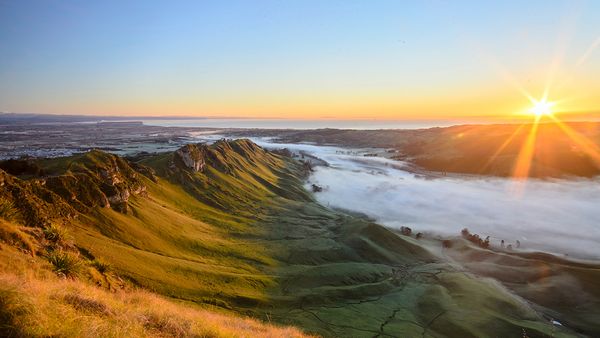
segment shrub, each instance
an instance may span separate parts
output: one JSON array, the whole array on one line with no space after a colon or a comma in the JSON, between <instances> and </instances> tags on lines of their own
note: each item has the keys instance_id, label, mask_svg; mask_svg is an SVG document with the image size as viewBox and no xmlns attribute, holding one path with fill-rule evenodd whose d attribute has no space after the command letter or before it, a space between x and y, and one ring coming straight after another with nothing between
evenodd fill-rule
<instances>
[{"instance_id":1,"label":"shrub","mask_svg":"<svg viewBox=\"0 0 600 338\"><path fill-rule=\"evenodd\" d=\"M0 218L3 218L7 220L13 220L17 217L18 211L13 202L9 200L5 199L0 199Z\"/></svg>"},{"instance_id":2,"label":"shrub","mask_svg":"<svg viewBox=\"0 0 600 338\"><path fill-rule=\"evenodd\" d=\"M47 254L47 258L49 262L53 265L53 269L57 274L62 275L69 277L75 278L80 274L82 266L81 260L75 255L71 253L60 250L56 250Z\"/></svg>"},{"instance_id":3,"label":"shrub","mask_svg":"<svg viewBox=\"0 0 600 338\"><path fill-rule=\"evenodd\" d=\"M62 243L66 243L66 242L69 237L68 232L62 227L58 225L52 224L50 224L50 225L45 228L44 228L43 232L46 239L52 242L57 244Z\"/></svg>"}]
</instances>

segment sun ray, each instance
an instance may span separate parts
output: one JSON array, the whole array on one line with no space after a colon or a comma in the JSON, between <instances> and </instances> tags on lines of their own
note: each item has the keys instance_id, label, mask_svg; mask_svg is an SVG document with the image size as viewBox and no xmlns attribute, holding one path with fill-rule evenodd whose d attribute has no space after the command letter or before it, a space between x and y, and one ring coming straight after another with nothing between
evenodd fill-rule
<instances>
[{"instance_id":1,"label":"sun ray","mask_svg":"<svg viewBox=\"0 0 600 338\"><path fill-rule=\"evenodd\" d=\"M500 63L496 59L492 54L488 53L482 48L476 44L472 46L476 53L480 56L482 60L488 64L495 72L498 77L507 84L512 87L525 97L532 103L536 102L535 101L534 97L527 91L521 82Z\"/></svg>"},{"instance_id":2,"label":"sun ray","mask_svg":"<svg viewBox=\"0 0 600 338\"><path fill-rule=\"evenodd\" d=\"M550 116L554 122L578 147L593 160L596 164L600 166L600 147L596 144L567 125L554 116Z\"/></svg>"},{"instance_id":3,"label":"sun ray","mask_svg":"<svg viewBox=\"0 0 600 338\"><path fill-rule=\"evenodd\" d=\"M503 143L496 151L488 160L482 168L481 170L482 174L493 162L500 154L513 140L525 126L525 124L521 124Z\"/></svg>"},{"instance_id":4,"label":"sun ray","mask_svg":"<svg viewBox=\"0 0 600 338\"><path fill-rule=\"evenodd\" d=\"M555 116L551 109L555 102L548 102L545 97L540 100L534 100L534 105L529 111L534 118L527 136L520 149L513 169L512 177L515 183L512 189L517 195L521 194L528 179L531 173L533 162L536 155L536 148L539 126L542 118L548 118L554 124L559 127L562 132L566 134L581 151L592 159L596 165L600 166L600 147L594 142L575 130ZM515 136L516 130L496 152L488 162L489 164Z\"/></svg>"},{"instance_id":5,"label":"sun ray","mask_svg":"<svg viewBox=\"0 0 600 338\"><path fill-rule=\"evenodd\" d=\"M600 45L600 37L598 37L588 48L584 53L578 60L574 68L578 68L583 65Z\"/></svg>"},{"instance_id":6,"label":"sun ray","mask_svg":"<svg viewBox=\"0 0 600 338\"><path fill-rule=\"evenodd\" d=\"M530 171L534 153L536 140L537 132L539 126L540 116L536 116L534 121L531 125L529 133L526 140L522 146L517 158L512 177L518 181L525 181L529 176Z\"/></svg>"},{"instance_id":7,"label":"sun ray","mask_svg":"<svg viewBox=\"0 0 600 338\"><path fill-rule=\"evenodd\" d=\"M555 44L554 53L550 63L550 66L546 73L547 75L542 100L546 100L549 96L550 92L555 84L556 77L564 60L571 40L574 33L580 12L580 9L568 13L570 15L565 16L558 25L559 29Z\"/></svg>"},{"instance_id":8,"label":"sun ray","mask_svg":"<svg viewBox=\"0 0 600 338\"><path fill-rule=\"evenodd\" d=\"M564 88L569 86L576 78L577 71L581 68L595 52L600 46L600 37L599 37L591 43L591 44L577 61L575 65L573 66L572 70L566 78L562 79L560 83L554 88L559 91Z\"/></svg>"}]
</instances>

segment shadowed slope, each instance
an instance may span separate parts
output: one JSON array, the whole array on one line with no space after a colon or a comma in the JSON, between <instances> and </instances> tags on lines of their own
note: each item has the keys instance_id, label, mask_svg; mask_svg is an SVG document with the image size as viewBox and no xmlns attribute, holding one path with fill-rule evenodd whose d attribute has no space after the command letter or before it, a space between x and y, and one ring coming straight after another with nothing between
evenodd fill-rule
<instances>
[{"instance_id":1,"label":"shadowed slope","mask_svg":"<svg viewBox=\"0 0 600 338\"><path fill-rule=\"evenodd\" d=\"M503 251L495 251L482 249L474 246L463 240L455 240L455 244L445 253L478 275L495 278L517 294L533 303L535 307L551 318L590 336L600 335L600 288L598 284L600 277L600 264L596 263L571 261L548 254L535 252Z\"/></svg>"}]
</instances>

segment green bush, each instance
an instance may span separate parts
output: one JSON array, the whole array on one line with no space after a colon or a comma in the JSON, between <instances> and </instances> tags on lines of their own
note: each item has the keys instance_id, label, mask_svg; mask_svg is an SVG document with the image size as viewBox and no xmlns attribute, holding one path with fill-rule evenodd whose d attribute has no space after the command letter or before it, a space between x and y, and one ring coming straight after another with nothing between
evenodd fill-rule
<instances>
[{"instance_id":1,"label":"green bush","mask_svg":"<svg viewBox=\"0 0 600 338\"><path fill-rule=\"evenodd\" d=\"M62 227L58 225L52 224L44 228L43 232L46 239L54 243L65 243L69 237L67 231Z\"/></svg>"},{"instance_id":2,"label":"green bush","mask_svg":"<svg viewBox=\"0 0 600 338\"><path fill-rule=\"evenodd\" d=\"M48 252L47 257L48 261L53 265L53 269L57 274L66 276L67 277L76 277L80 274L82 267L82 262L79 257L71 253L65 251L59 250Z\"/></svg>"}]
</instances>

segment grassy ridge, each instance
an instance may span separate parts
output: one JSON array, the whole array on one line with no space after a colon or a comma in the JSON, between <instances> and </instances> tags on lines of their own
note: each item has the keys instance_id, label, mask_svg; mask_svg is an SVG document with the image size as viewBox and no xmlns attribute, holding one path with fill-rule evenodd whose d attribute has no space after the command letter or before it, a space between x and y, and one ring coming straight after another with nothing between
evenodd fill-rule
<instances>
[{"instance_id":1,"label":"grassy ridge","mask_svg":"<svg viewBox=\"0 0 600 338\"><path fill-rule=\"evenodd\" d=\"M220 141L211 146L197 146L197 166L189 166L175 153L143 157L130 164L104 153L95 152L41 163L45 171L54 173L58 179L84 174L87 178L78 178L77 182L93 185L84 189L52 190L56 185L47 186L45 195L68 206L78 203L83 205L73 218L65 218L40 204L45 221L69 219L67 227L75 243L68 250L76 252L90 262L99 260L108 264L116 277L108 278L95 267L89 277L92 282L110 289L126 289L138 286L179 300L190 301L207 308L244 314L280 323L297 325L311 332L327 336L371 337L376 336L516 336L526 331L529 337L541 337L552 333L556 336L569 336L573 333L565 328L554 328L526 303L515 297L491 280L476 278L458 267L441 261L417 240L399 235L364 218L332 210L318 204L302 187L303 166L291 160L266 151L247 140ZM16 217L23 219L26 212L19 199L24 186L35 185L47 178L28 178L27 182L7 175L6 191L1 193L13 199L18 211ZM96 202L103 196L110 202L103 207Z\"/></svg>"}]
</instances>

